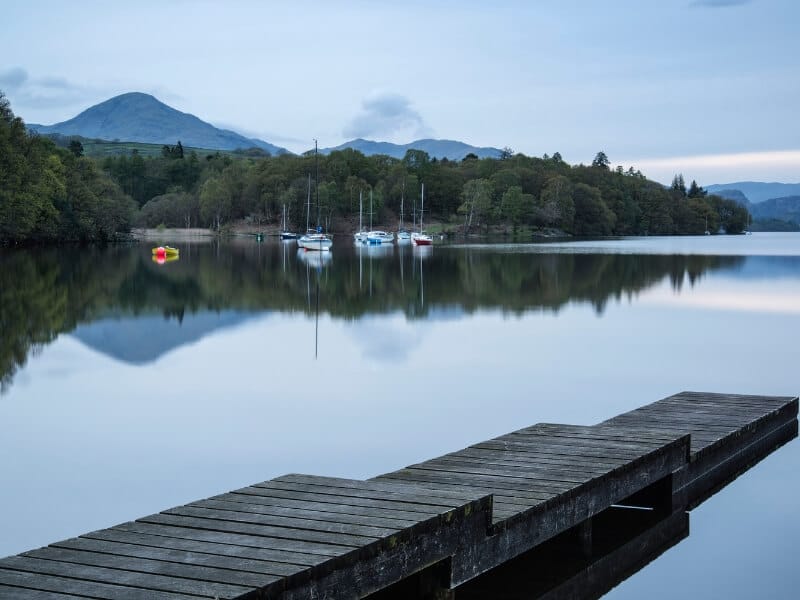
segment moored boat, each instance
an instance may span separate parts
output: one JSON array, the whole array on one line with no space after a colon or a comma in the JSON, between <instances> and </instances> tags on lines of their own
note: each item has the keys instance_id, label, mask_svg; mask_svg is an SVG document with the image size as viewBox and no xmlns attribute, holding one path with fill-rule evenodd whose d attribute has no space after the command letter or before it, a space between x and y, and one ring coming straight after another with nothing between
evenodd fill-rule
<instances>
[{"instance_id":1,"label":"moored boat","mask_svg":"<svg viewBox=\"0 0 800 600\"><path fill-rule=\"evenodd\" d=\"M282 226L280 237L283 240L294 240L298 238L299 234L289 231L287 227L286 212L286 207L287 206L283 205Z\"/></svg>"},{"instance_id":2,"label":"moored boat","mask_svg":"<svg viewBox=\"0 0 800 600\"><path fill-rule=\"evenodd\" d=\"M411 239L412 243L417 246L428 246L432 245L432 237L425 232L422 226L422 217L424 210L424 182L421 188L421 203L420 208L419 227L418 231L411 233Z\"/></svg>"},{"instance_id":3,"label":"moored boat","mask_svg":"<svg viewBox=\"0 0 800 600\"><path fill-rule=\"evenodd\" d=\"M320 232L312 230L309 230L306 234L300 237L297 242L300 247L306 250L317 251L328 251L332 246L332 239Z\"/></svg>"},{"instance_id":4,"label":"moored boat","mask_svg":"<svg viewBox=\"0 0 800 600\"><path fill-rule=\"evenodd\" d=\"M393 233L380 230L375 230L367 232L367 242L372 245L390 244L394 241L394 237Z\"/></svg>"}]
</instances>

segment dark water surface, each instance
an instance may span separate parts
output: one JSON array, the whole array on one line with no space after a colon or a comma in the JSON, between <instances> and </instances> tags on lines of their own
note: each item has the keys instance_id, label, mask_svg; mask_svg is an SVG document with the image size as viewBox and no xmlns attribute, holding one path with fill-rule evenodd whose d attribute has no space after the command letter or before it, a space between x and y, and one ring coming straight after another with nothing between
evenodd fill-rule
<instances>
[{"instance_id":1,"label":"dark water surface","mask_svg":"<svg viewBox=\"0 0 800 600\"><path fill-rule=\"evenodd\" d=\"M0 250L0 557L291 472L362 478L395 469L542 421L591 424L682 390L789 395L800 393L800 234L756 234L749 236L632 239L567 244L438 246L423 253L410 247L356 249L341 239L324 259L275 242L182 243L179 261L155 264L146 245L100 249ZM800 585L797 557L800 549L800 442L784 447L691 513L688 536L610 593L609 598L795 598Z\"/></svg>"}]
</instances>

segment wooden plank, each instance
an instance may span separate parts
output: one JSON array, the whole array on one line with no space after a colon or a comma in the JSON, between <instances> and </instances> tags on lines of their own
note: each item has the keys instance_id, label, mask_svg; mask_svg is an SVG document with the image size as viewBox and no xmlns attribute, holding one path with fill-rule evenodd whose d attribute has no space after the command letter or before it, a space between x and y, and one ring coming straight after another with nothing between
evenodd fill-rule
<instances>
[{"instance_id":1,"label":"wooden plank","mask_svg":"<svg viewBox=\"0 0 800 600\"><path fill-rule=\"evenodd\" d=\"M330 488L358 489L382 492L401 492L412 497L420 496L443 499L446 503L454 503L456 507L475 500L476 496L468 493L445 490L437 488L427 488L398 482L392 483L380 483L372 479L361 481L331 477L310 476L298 474L289 474L277 478L273 481L281 481L299 483L305 483L313 485L324 485Z\"/></svg>"},{"instance_id":2,"label":"wooden plank","mask_svg":"<svg viewBox=\"0 0 800 600\"><path fill-rule=\"evenodd\" d=\"M234 546L241 546L290 552L297 554L317 555L321 557L332 557L341 555L352 551L352 546L343 546L328 544L311 543L307 541L278 538L265 538L260 536L197 528L164 525L149 523L140 520L115 526L113 529L138 533L145 533L189 540L207 541Z\"/></svg>"},{"instance_id":3,"label":"wooden plank","mask_svg":"<svg viewBox=\"0 0 800 600\"><path fill-rule=\"evenodd\" d=\"M515 449L469 447L454 453L443 455L443 458L464 456L478 458L496 458L504 461L519 462L527 464L533 463L544 465L559 465L565 468L581 468L588 462L586 458L547 454L538 454L514 450ZM620 465L620 461L614 461L598 459L593 459L591 463L611 470Z\"/></svg>"},{"instance_id":4,"label":"wooden plank","mask_svg":"<svg viewBox=\"0 0 800 600\"><path fill-rule=\"evenodd\" d=\"M392 529L397 529L411 526L418 523L421 519L399 519L388 515L382 516L354 515L338 512L321 511L304 509L300 512L296 509L290 509L262 504L209 499L199 501L188 505L195 507L220 509L238 512L251 513L281 517L294 517L299 514L310 520L334 523L347 523L355 525L362 525Z\"/></svg>"},{"instance_id":5,"label":"wooden plank","mask_svg":"<svg viewBox=\"0 0 800 600\"><path fill-rule=\"evenodd\" d=\"M378 537L350 535L289 528L256 525L206 518L188 517L161 513L141 518L138 522L162 525L167 525L181 528L196 529L247 535L264 538L264 545L272 544L269 540L278 539L296 541L318 546L326 545L344 549L360 547L376 541Z\"/></svg>"},{"instance_id":6,"label":"wooden plank","mask_svg":"<svg viewBox=\"0 0 800 600\"><path fill-rule=\"evenodd\" d=\"M130 556L124 556L53 546L25 552L20 556L49 561L54 561L84 566L92 566L125 571L131 571L147 575L148 574L214 583L228 584L246 587L261 587L280 579L277 575L256 574L238 570L222 569L205 565L187 564L180 562Z\"/></svg>"},{"instance_id":7,"label":"wooden plank","mask_svg":"<svg viewBox=\"0 0 800 600\"><path fill-rule=\"evenodd\" d=\"M420 505L432 508L437 511L450 510L472 500L468 499L455 500L438 496L430 496L422 494L412 494L406 491L398 491L403 488L399 485L397 491L348 488L326 486L321 491L320 486L294 482L273 480L262 484L257 484L257 487L264 489L306 493L306 492L321 493L347 499L351 498L381 500L386 500L401 504Z\"/></svg>"},{"instance_id":8,"label":"wooden plank","mask_svg":"<svg viewBox=\"0 0 800 600\"><path fill-rule=\"evenodd\" d=\"M546 423L539 424L523 429L518 432L527 435L534 434L546 439L563 438L598 441L621 442L634 444L648 448L656 448L666 443L673 441L676 436L663 433L645 426L636 428L609 426L569 426Z\"/></svg>"},{"instance_id":9,"label":"wooden plank","mask_svg":"<svg viewBox=\"0 0 800 600\"><path fill-rule=\"evenodd\" d=\"M396 508L408 512L415 512L429 517L436 516L443 512L440 508L424 504L405 503L399 504L393 501L368 498L349 497L345 500L343 496L310 492L296 492L270 488L254 487L242 488L233 492L237 494L289 499L290 500L305 500L337 505L347 504L351 506L381 508L390 510Z\"/></svg>"},{"instance_id":10,"label":"wooden plank","mask_svg":"<svg viewBox=\"0 0 800 600\"><path fill-rule=\"evenodd\" d=\"M478 448L492 448L515 449L536 453L555 455L561 455L573 457L598 458L610 459L622 462L641 456L641 452L616 450L606 448L584 447L573 445L535 444L535 440L529 440L521 436L505 436L470 446Z\"/></svg>"},{"instance_id":11,"label":"wooden plank","mask_svg":"<svg viewBox=\"0 0 800 600\"><path fill-rule=\"evenodd\" d=\"M226 554L212 554L182 549L174 549L166 545L152 546L80 537L66 540L55 543L51 547L65 548L126 557L131 557L183 564L203 566L266 575L281 576L293 575L300 571L305 570L305 566L230 556ZM224 552L226 547L220 547L216 552Z\"/></svg>"},{"instance_id":12,"label":"wooden plank","mask_svg":"<svg viewBox=\"0 0 800 600\"><path fill-rule=\"evenodd\" d=\"M274 498L269 496L229 493L212 497L208 500L243 504L261 507L265 510L277 511L273 514L281 514L299 509L309 512L315 512L329 514L339 514L356 518L362 516L385 519L389 522L407 523L420 521L438 513L421 513L402 510L364 506L343 505L327 502L318 502L285 498Z\"/></svg>"},{"instance_id":13,"label":"wooden plank","mask_svg":"<svg viewBox=\"0 0 800 600\"><path fill-rule=\"evenodd\" d=\"M150 547L181 550L216 556L229 556L239 560L256 560L271 563L285 564L300 570L304 567L316 565L328 559L329 556L290 551L285 549L269 549L231 543L227 540L185 539L165 535L124 530L124 529L112 528L84 534L80 539L90 539L135 544Z\"/></svg>"},{"instance_id":14,"label":"wooden plank","mask_svg":"<svg viewBox=\"0 0 800 600\"><path fill-rule=\"evenodd\" d=\"M447 459L452 457L457 459L462 457L492 459L517 463L559 467L569 470L582 470L587 463L610 470L620 465L620 461L614 461L598 459L589 460L584 457L575 457L563 455L539 454L500 448L482 448L470 447L456 452L444 455L440 458Z\"/></svg>"},{"instance_id":15,"label":"wooden plank","mask_svg":"<svg viewBox=\"0 0 800 600\"><path fill-rule=\"evenodd\" d=\"M612 469L585 464L583 471L574 466L570 469L560 468L556 465L540 465L533 463L499 461L471 458L466 456L460 457L447 456L409 466L412 468L423 468L459 471L463 468L469 469L476 468L484 472L499 474L505 472L523 474L528 477L533 477L539 480L566 483L581 483L593 477L610 472Z\"/></svg>"},{"instance_id":16,"label":"wooden plank","mask_svg":"<svg viewBox=\"0 0 800 600\"><path fill-rule=\"evenodd\" d=\"M409 480L430 483L446 483L467 486L482 485L496 491L502 491L509 495L515 495L519 497L534 493L543 494L547 497L554 497L571 489L571 485L553 486L536 485L535 480L528 483L522 483L515 481L510 478L494 477L487 475L470 475L418 469L404 469L391 473L391 479Z\"/></svg>"},{"instance_id":17,"label":"wooden plank","mask_svg":"<svg viewBox=\"0 0 800 600\"><path fill-rule=\"evenodd\" d=\"M596 470L592 472L588 472L582 477L562 475L558 472L554 472L532 466L508 466L488 464L472 461L463 460L461 461L430 461L409 466L408 469L438 471L444 473L456 473L468 475L485 475L518 481L527 483L532 482L539 489L562 489L583 483L597 476L608 474L608 470Z\"/></svg>"},{"instance_id":18,"label":"wooden plank","mask_svg":"<svg viewBox=\"0 0 800 600\"><path fill-rule=\"evenodd\" d=\"M531 432L517 432L499 439L511 439L553 448L568 448L595 449L610 452L623 457L634 456L652 451L663 445L663 441L644 443L640 442L628 441L621 439L605 439L592 436L566 435L562 436Z\"/></svg>"},{"instance_id":19,"label":"wooden plank","mask_svg":"<svg viewBox=\"0 0 800 600\"><path fill-rule=\"evenodd\" d=\"M6 598L16 600L63 600L73 598L85 598L85 596L74 595L61 592L53 592L27 589L14 586L8 586L0 584L0 598Z\"/></svg>"},{"instance_id":20,"label":"wooden plank","mask_svg":"<svg viewBox=\"0 0 800 600\"><path fill-rule=\"evenodd\" d=\"M9 589L15 590L19 588L86 598L124 600L140 600L144 598L155 600L186 600L187 596L192 598L211 597L164 592L155 590L74 579L69 577L57 577L44 574L10 570L0 568L0 590Z\"/></svg>"},{"instance_id":21,"label":"wooden plank","mask_svg":"<svg viewBox=\"0 0 800 600\"><path fill-rule=\"evenodd\" d=\"M307 519L299 516L287 517L277 516L255 512L234 511L228 508L189 505L166 510L162 514L185 516L252 524L273 526L291 529L345 534L378 538L385 537L397 532L400 528L396 527L391 528Z\"/></svg>"},{"instance_id":22,"label":"wooden plank","mask_svg":"<svg viewBox=\"0 0 800 600\"><path fill-rule=\"evenodd\" d=\"M0 569L23 571L34 574L85 580L91 582L104 583L139 588L146 591L146 596L151 592L168 592L198 596L234 596L241 595L250 591L248 587L202 581L195 581L149 573L144 573L119 569L114 569L18 556L14 556L0 560Z\"/></svg>"}]
</instances>

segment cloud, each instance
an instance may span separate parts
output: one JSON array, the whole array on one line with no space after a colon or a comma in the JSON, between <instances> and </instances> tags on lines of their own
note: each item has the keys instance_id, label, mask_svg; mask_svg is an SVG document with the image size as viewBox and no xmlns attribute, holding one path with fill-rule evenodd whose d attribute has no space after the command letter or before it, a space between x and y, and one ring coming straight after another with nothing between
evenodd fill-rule
<instances>
[{"instance_id":1,"label":"cloud","mask_svg":"<svg viewBox=\"0 0 800 600\"><path fill-rule=\"evenodd\" d=\"M27 70L21 67L14 67L0 73L0 89L6 90L14 106L15 112L23 114L30 108L38 109L59 108L84 102L96 95L96 91L82 85L74 83L60 77L31 77Z\"/></svg>"},{"instance_id":2,"label":"cloud","mask_svg":"<svg viewBox=\"0 0 800 600\"><path fill-rule=\"evenodd\" d=\"M719 8L723 8L742 5L750 3L752 0L695 0L689 5L692 7Z\"/></svg>"},{"instance_id":3,"label":"cloud","mask_svg":"<svg viewBox=\"0 0 800 600\"><path fill-rule=\"evenodd\" d=\"M412 107L409 99L399 94L387 92L377 92L366 98L362 103L362 111L343 129L343 134L347 137L365 138L370 137L391 138L407 140L430 136L431 132L421 115Z\"/></svg>"},{"instance_id":4,"label":"cloud","mask_svg":"<svg viewBox=\"0 0 800 600\"><path fill-rule=\"evenodd\" d=\"M16 67L0 72L0 89L8 89L12 90L17 89L24 84L28 78L28 74L26 70L19 67Z\"/></svg>"}]
</instances>

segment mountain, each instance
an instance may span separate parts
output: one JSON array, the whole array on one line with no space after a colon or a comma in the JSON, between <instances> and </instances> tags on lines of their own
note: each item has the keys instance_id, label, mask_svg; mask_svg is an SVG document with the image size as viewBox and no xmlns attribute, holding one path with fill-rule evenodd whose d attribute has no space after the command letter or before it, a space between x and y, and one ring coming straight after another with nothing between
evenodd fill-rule
<instances>
[{"instance_id":1,"label":"mountain","mask_svg":"<svg viewBox=\"0 0 800 600\"><path fill-rule=\"evenodd\" d=\"M784 197L773 198L757 204L751 205L750 211L755 219L778 219L784 221L791 221L800 225L800 195Z\"/></svg>"},{"instance_id":2,"label":"mountain","mask_svg":"<svg viewBox=\"0 0 800 600\"><path fill-rule=\"evenodd\" d=\"M750 208L751 204L748 199L740 190L736 189L720 189L720 190L709 192L721 197L728 199L733 200L746 207Z\"/></svg>"},{"instance_id":3,"label":"mountain","mask_svg":"<svg viewBox=\"0 0 800 600\"><path fill-rule=\"evenodd\" d=\"M791 196L800 195L800 183L790 184L783 183L745 182L734 182L736 183L714 184L704 187L710 193L717 194L721 191L726 190L737 190L743 193L751 203L759 203L770 199Z\"/></svg>"},{"instance_id":4,"label":"mountain","mask_svg":"<svg viewBox=\"0 0 800 600\"><path fill-rule=\"evenodd\" d=\"M500 156L502 150L491 147L475 147L460 141L450 140L421 139L402 145L385 142L378 142L359 138L344 143L339 146L321 149L320 152L324 154L349 148L359 151L366 155L382 154L401 159L405 156L407 150L412 149L427 152L430 157L439 159L446 158L450 160L462 160L467 154L472 153L481 158L496 158Z\"/></svg>"},{"instance_id":5,"label":"mountain","mask_svg":"<svg viewBox=\"0 0 800 600\"><path fill-rule=\"evenodd\" d=\"M117 96L89 108L70 120L48 126L29 124L29 128L41 134L57 133L64 135L78 135L86 138L173 145L180 140L183 146L221 150L232 150L256 147L274 154L289 153L286 149L255 138L248 138L232 131L217 128L193 115L176 110L147 94L133 92Z\"/></svg>"},{"instance_id":6,"label":"mountain","mask_svg":"<svg viewBox=\"0 0 800 600\"><path fill-rule=\"evenodd\" d=\"M165 354L182 346L194 343L207 336L222 330L238 326L261 314L232 311L224 311L218 312L206 311L184 316L182 320L166 319L162 315L128 317L124 316L103 318L90 323L78 325L71 335L89 348L122 362L135 365L147 364L156 361Z\"/></svg>"}]
</instances>

